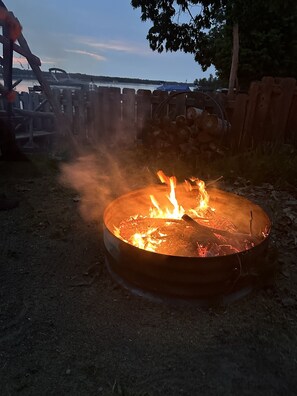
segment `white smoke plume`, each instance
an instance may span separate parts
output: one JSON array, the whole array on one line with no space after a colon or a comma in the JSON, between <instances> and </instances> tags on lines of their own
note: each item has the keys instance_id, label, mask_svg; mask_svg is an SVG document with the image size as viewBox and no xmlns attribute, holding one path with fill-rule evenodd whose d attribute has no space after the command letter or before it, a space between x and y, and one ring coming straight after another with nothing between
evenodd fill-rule
<instances>
[{"instance_id":1,"label":"white smoke plume","mask_svg":"<svg viewBox=\"0 0 297 396\"><path fill-rule=\"evenodd\" d=\"M60 181L63 185L73 189L80 195L80 210L83 217L86 221L96 220L100 219L107 204L117 197L125 193L134 189L143 187L149 184L153 184L156 180L153 175L144 164L141 164L133 159L129 159L129 153L121 157L116 154L112 154L105 150L96 153L83 155L71 163L64 163L61 168Z\"/></svg>"}]
</instances>

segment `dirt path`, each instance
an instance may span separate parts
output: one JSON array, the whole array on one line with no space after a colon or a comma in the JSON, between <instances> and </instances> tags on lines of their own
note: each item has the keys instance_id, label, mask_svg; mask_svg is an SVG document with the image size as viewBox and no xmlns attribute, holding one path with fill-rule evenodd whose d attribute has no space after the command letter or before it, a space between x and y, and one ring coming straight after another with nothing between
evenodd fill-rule
<instances>
[{"instance_id":1,"label":"dirt path","mask_svg":"<svg viewBox=\"0 0 297 396\"><path fill-rule=\"evenodd\" d=\"M296 199L292 193L276 191L271 185L253 187L239 183L231 188L263 204L270 210L274 223L272 243L277 245L280 257L275 285L255 292L244 299L226 307L203 309L196 306L176 307L152 302L131 295L114 284L105 268L100 221L84 222L80 216L75 192L64 188L57 181L56 174L42 171L33 177L31 173L15 175L5 170L2 163L0 188L6 195L19 198L20 205L12 210L0 212L0 395L54 395L169 395L296 395L297 383L297 316L296 223L297 208Z\"/></svg>"}]
</instances>

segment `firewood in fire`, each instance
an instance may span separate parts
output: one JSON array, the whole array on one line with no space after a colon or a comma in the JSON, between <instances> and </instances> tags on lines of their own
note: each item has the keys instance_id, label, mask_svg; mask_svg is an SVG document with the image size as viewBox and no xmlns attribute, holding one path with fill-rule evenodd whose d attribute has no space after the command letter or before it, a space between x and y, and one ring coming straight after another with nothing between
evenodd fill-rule
<instances>
[{"instance_id":1,"label":"firewood in fire","mask_svg":"<svg viewBox=\"0 0 297 396\"><path fill-rule=\"evenodd\" d=\"M224 251L224 249L231 250L239 252L239 251L246 250L252 247L256 244L260 242L260 238L258 238L249 234L233 231L232 232L215 228L204 226L195 221L193 218L186 214L182 215L182 219L196 229L199 235L200 239L208 239L209 244L207 245L213 247L212 245L214 244L220 247L221 251Z\"/></svg>"},{"instance_id":2,"label":"firewood in fire","mask_svg":"<svg viewBox=\"0 0 297 396\"><path fill-rule=\"evenodd\" d=\"M199 235L199 239L201 240L205 240L210 241L216 243L220 243L219 239L215 234L212 229L202 225L198 224L193 218L186 214L185 213L182 217L183 220L197 231Z\"/></svg>"},{"instance_id":3,"label":"firewood in fire","mask_svg":"<svg viewBox=\"0 0 297 396\"><path fill-rule=\"evenodd\" d=\"M260 242L260 238L252 237L248 234L239 232L235 230L229 231L202 225L188 215L183 215L182 220L174 219L148 218L149 217L137 218L132 218L124 220L119 224L117 235L125 241L135 246L162 254L193 257L207 257L232 254L247 250L251 248L256 244ZM136 233L141 237L142 247L133 243L133 237Z\"/></svg>"},{"instance_id":4,"label":"firewood in fire","mask_svg":"<svg viewBox=\"0 0 297 396\"><path fill-rule=\"evenodd\" d=\"M210 235L212 234L216 234L220 235L224 237L231 238L233 237L248 238L250 237L250 234L243 233L237 232L233 232L217 229L215 229L211 227L204 226L196 222L193 218L186 214L184 214L181 218L194 227L199 231L203 233L206 233Z\"/></svg>"}]
</instances>

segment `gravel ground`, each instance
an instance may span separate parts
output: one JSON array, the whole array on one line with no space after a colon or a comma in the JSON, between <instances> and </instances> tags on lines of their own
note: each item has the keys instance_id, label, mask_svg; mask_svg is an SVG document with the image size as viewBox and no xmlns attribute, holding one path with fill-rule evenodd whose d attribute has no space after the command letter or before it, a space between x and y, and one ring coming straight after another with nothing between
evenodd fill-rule
<instances>
[{"instance_id":1,"label":"gravel ground","mask_svg":"<svg viewBox=\"0 0 297 396\"><path fill-rule=\"evenodd\" d=\"M79 210L82 203L79 183L72 183L72 189L59 182L59 171L54 163L49 162L41 167L28 164L4 163L0 164L0 193L20 201L17 208L0 212L0 395L80 395L169 395L296 395L297 383L297 281L296 258L297 224L297 197L295 189L277 190L270 184L255 186L240 178L231 186L223 185L227 190L242 194L265 207L273 220L271 245L278 250L278 264L274 282L229 305L205 308L188 304L178 306L150 301L133 295L115 284L105 268L102 235L102 223L99 211L84 219L81 213L86 214L86 206ZM101 172L95 183L102 184L108 175ZM87 166L85 176L92 171ZM105 191L105 197L111 195Z\"/></svg>"}]
</instances>

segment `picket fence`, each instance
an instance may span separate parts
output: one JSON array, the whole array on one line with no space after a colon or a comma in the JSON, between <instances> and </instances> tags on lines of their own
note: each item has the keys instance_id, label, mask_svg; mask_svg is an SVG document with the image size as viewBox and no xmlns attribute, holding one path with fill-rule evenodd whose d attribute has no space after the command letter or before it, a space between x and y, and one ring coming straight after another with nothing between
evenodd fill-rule
<instances>
[{"instance_id":1,"label":"picket fence","mask_svg":"<svg viewBox=\"0 0 297 396\"><path fill-rule=\"evenodd\" d=\"M188 92L171 94L160 91L139 90L111 87L99 87L93 91L62 89L54 89L53 93L61 111L71 128L71 132L81 141L96 144L102 142L124 143L132 144L137 140L141 140L143 126L151 119L166 116L173 120L179 115L185 115L188 107L195 107L207 110L228 121L230 126L225 137L224 143L237 150L255 147L264 142L284 142L297 145L297 93L296 80L292 78L277 79L270 77L265 77L260 81L256 81L251 84L248 92L229 95L218 93ZM28 110L27 119L28 130L16 131L16 137L24 140L30 133L35 140L39 137L53 134L64 126L57 127L50 105L45 99L42 93L33 92L23 93L19 94L14 106L15 112L19 109Z\"/></svg>"}]
</instances>

